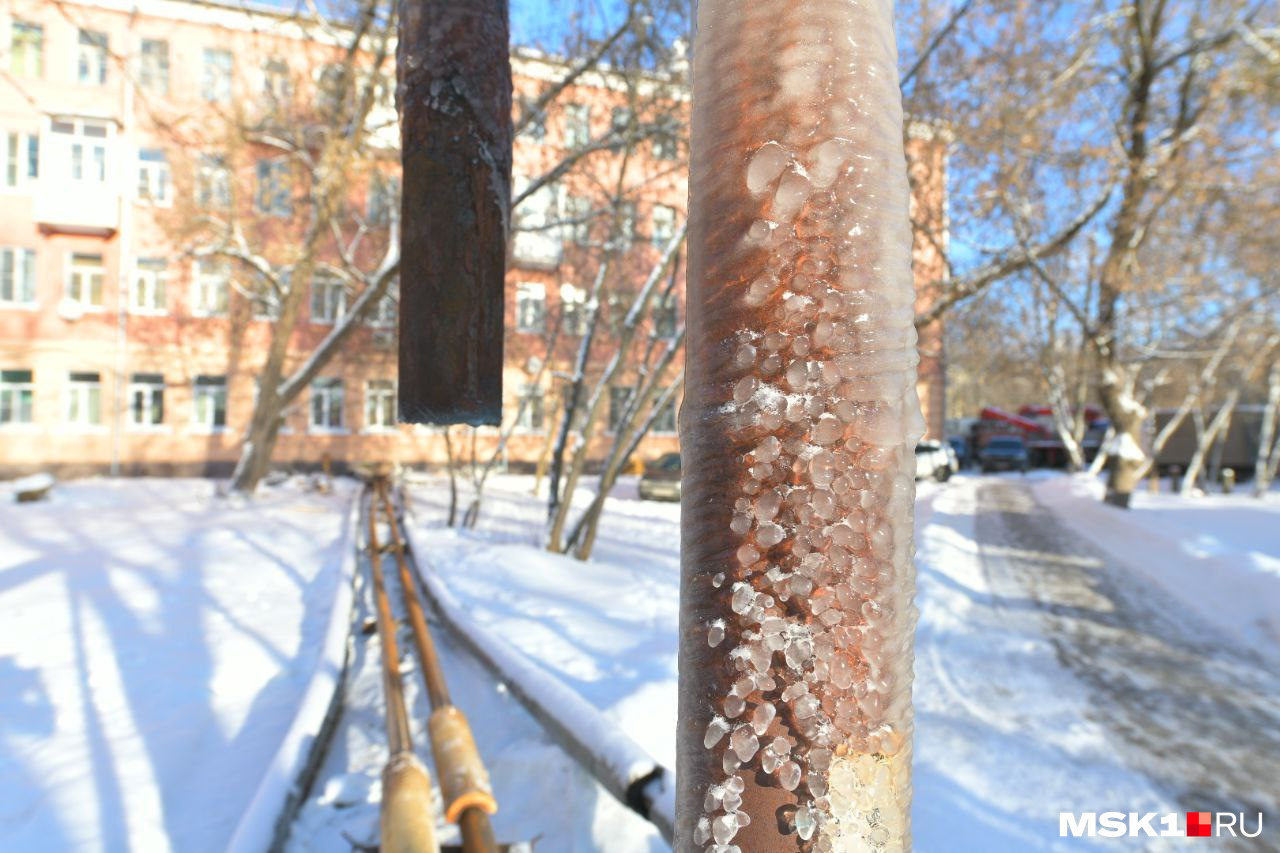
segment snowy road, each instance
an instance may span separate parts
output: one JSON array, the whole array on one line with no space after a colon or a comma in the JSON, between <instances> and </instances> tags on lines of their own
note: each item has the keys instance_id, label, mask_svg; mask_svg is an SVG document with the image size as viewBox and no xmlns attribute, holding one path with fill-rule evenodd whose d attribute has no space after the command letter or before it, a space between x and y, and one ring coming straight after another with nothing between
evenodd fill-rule
<instances>
[{"instance_id":1,"label":"snowy road","mask_svg":"<svg viewBox=\"0 0 1280 853\"><path fill-rule=\"evenodd\" d=\"M1272 821L1260 839L1240 844L1242 849L1280 848L1280 835L1274 822L1280 815L1280 677L1254 652L1205 624L1180 603L1070 532L1044 507L1036 502L1027 483L1018 478L987 478L978 484L976 531L981 565L994 601L1012 617L1017 610L1033 607L1059 660L1087 694L1086 716L1101 727L1120 764L1145 776L1183 810L1246 812L1250 819L1260 810ZM1097 809L1130 811L1130 804L1098 802Z\"/></svg>"}]
</instances>

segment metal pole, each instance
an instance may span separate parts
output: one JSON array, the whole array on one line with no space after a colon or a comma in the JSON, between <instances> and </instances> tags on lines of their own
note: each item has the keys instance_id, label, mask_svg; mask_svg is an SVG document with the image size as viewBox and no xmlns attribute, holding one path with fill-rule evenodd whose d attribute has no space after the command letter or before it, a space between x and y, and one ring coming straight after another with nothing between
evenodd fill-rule
<instances>
[{"instance_id":1,"label":"metal pole","mask_svg":"<svg viewBox=\"0 0 1280 853\"><path fill-rule=\"evenodd\" d=\"M434 837L434 813L430 780L426 770L414 753L403 691L394 622L386 592L376 526L375 498L370 494L368 534L378 632L380 638L389 758L384 768L380 822L381 834L380 849L389 853L432 853L439 850Z\"/></svg>"},{"instance_id":2,"label":"metal pole","mask_svg":"<svg viewBox=\"0 0 1280 853\"><path fill-rule=\"evenodd\" d=\"M925 431L918 402L907 181L891 0L756 0L700 0L694 57L686 395L681 411L683 478L676 850L785 851L905 850L909 847L912 630L915 622L912 529L915 442Z\"/></svg>"},{"instance_id":3,"label":"metal pole","mask_svg":"<svg viewBox=\"0 0 1280 853\"><path fill-rule=\"evenodd\" d=\"M403 541L385 479L378 479L375 486L376 498L381 501L390 528L392 552L397 562L402 595L429 700L433 710L429 723L429 728L447 819L460 825L464 853L496 853L497 846L488 815L496 812L497 803L469 726L461 711L452 704L437 653L425 619L418 592L406 560Z\"/></svg>"}]
</instances>

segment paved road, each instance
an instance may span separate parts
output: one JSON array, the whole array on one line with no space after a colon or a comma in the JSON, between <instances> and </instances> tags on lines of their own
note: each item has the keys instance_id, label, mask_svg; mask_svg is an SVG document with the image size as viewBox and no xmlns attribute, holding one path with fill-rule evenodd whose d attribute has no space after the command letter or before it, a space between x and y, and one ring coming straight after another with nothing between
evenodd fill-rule
<instances>
[{"instance_id":1,"label":"paved road","mask_svg":"<svg viewBox=\"0 0 1280 853\"><path fill-rule=\"evenodd\" d=\"M1253 650L1239 647L1199 621L1161 591L1139 581L1092 546L1073 536L1035 499L1027 485L1018 478L992 478L979 486L977 529L983 565L993 591L1017 592L1035 602L1060 660L1089 693L1092 719L1101 724L1122 761L1168 792L1186 811L1245 812L1250 830L1258 811L1265 813L1263 836L1238 844L1239 850L1280 850L1280 674Z\"/></svg>"}]
</instances>

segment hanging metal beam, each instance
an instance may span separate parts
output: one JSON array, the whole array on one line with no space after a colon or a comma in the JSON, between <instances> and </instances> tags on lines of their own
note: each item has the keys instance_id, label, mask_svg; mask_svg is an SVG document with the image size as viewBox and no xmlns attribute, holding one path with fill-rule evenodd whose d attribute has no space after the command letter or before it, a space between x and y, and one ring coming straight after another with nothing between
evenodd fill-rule
<instances>
[{"instance_id":1,"label":"hanging metal beam","mask_svg":"<svg viewBox=\"0 0 1280 853\"><path fill-rule=\"evenodd\" d=\"M505 258L510 224L512 137L508 10L507 0L400 0L397 64L403 171L400 290L399 399L401 420L413 423L497 424L501 421Z\"/></svg>"}]
</instances>

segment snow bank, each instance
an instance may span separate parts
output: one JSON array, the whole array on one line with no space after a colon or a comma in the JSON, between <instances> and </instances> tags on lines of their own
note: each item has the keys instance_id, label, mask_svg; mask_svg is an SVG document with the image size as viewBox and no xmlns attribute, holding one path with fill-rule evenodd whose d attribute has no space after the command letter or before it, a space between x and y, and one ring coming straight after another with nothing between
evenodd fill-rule
<instances>
[{"instance_id":1,"label":"snow bank","mask_svg":"<svg viewBox=\"0 0 1280 853\"><path fill-rule=\"evenodd\" d=\"M260 783L249 807L241 818L227 849L233 853L254 853L277 848L287 834L289 823L302 796L307 774L318 759L323 748L325 730L334 723L340 711L353 609L360 503L357 495L351 499L344 527L345 535L341 543L335 597L316 665L291 725Z\"/></svg>"},{"instance_id":2,"label":"snow bank","mask_svg":"<svg viewBox=\"0 0 1280 853\"><path fill-rule=\"evenodd\" d=\"M1270 495L1261 500L1242 494L1184 498L1174 494L1135 493L1128 511L1101 503L1103 484L1099 478L1080 475L1043 479L1034 486L1037 499L1056 513L1072 531L1087 539L1148 580L1158 584L1207 621L1261 653L1280 656L1280 495Z\"/></svg>"}]
</instances>

